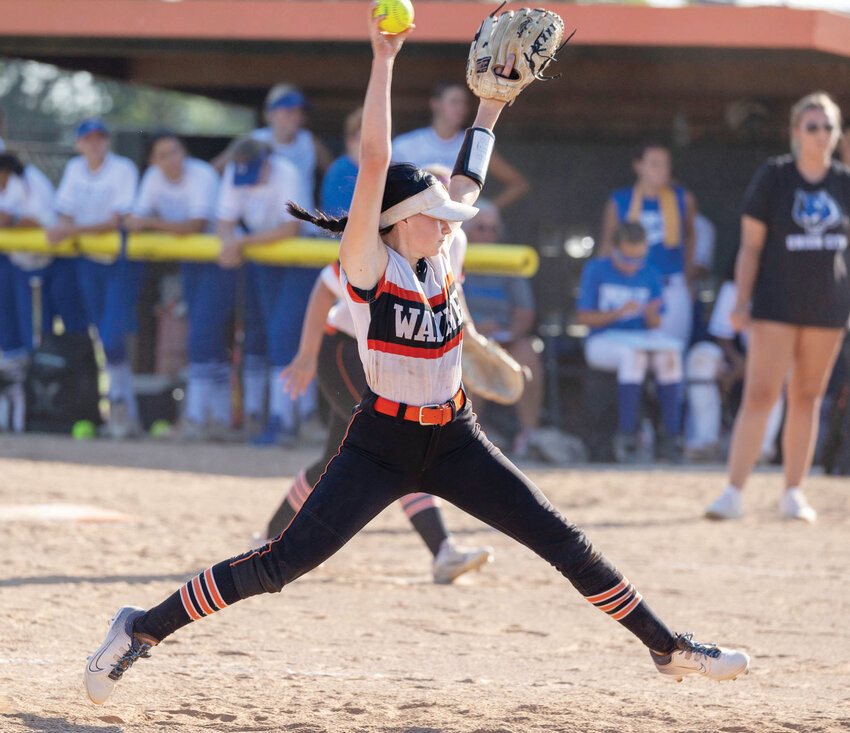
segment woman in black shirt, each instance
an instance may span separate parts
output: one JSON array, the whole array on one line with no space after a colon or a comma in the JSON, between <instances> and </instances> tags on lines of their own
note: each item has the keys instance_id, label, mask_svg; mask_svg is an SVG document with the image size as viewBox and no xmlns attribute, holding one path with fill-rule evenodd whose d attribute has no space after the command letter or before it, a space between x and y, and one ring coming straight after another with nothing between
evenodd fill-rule
<instances>
[{"instance_id":1,"label":"woman in black shirt","mask_svg":"<svg viewBox=\"0 0 850 733\"><path fill-rule=\"evenodd\" d=\"M818 411L850 314L850 290L847 272L847 246L850 223L850 169L831 158L841 130L841 111L828 95L820 91L803 97L791 111L792 154L770 159L758 170L746 193L743 208L741 244L736 264L737 302L730 319L737 331L750 330L743 401L735 425L728 463L729 482L723 493L706 510L707 518L728 519L742 516L741 490L757 458L768 415L787 378L788 388L786 421L783 437L783 457L786 490L778 506L781 517L812 522L817 516L798 487L811 465L816 436Z\"/></svg>"}]
</instances>

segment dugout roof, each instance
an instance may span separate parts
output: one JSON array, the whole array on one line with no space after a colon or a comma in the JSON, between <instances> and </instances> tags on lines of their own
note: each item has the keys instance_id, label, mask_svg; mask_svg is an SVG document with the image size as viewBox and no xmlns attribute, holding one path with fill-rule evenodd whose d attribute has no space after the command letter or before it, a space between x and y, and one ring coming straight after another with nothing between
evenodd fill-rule
<instances>
[{"instance_id":1,"label":"dugout roof","mask_svg":"<svg viewBox=\"0 0 850 733\"><path fill-rule=\"evenodd\" d=\"M522 96L522 111L506 115L499 128L504 133L575 139L627 139L655 131L668 132L677 119L685 120L692 139L730 140L745 133L754 118L760 134L783 136L789 104L807 91L824 87L846 105L850 102L850 16L823 11L768 7L701 6L670 8L549 2L545 5L561 13L569 30L579 28L574 41L561 53L563 77L546 88L536 83ZM217 98L259 106L269 85L287 79L300 84L316 107L311 126L323 135L338 136L343 115L362 101L370 58L363 21L364 2L351 0L0 0L0 55L44 60L65 68L84 69L114 78L210 95ZM400 130L423 122L424 97L438 79L461 78L470 35L492 4L468 0L416 0L416 30L398 63L394 93L395 113Z\"/></svg>"}]
</instances>

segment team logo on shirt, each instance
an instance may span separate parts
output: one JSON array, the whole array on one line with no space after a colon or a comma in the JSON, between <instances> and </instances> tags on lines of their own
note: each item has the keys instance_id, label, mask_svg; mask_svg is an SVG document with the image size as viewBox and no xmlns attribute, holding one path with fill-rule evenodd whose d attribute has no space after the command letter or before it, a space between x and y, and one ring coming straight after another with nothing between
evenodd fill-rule
<instances>
[{"instance_id":1,"label":"team logo on shirt","mask_svg":"<svg viewBox=\"0 0 850 733\"><path fill-rule=\"evenodd\" d=\"M847 236L840 232L826 233L841 225L843 216L840 207L828 192L824 190L809 192L798 189L795 193L794 203L792 209L792 219L806 234L789 234L786 238L786 248L790 251L821 250L844 250L847 246Z\"/></svg>"},{"instance_id":2,"label":"team logo on shirt","mask_svg":"<svg viewBox=\"0 0 850 733\"><path fill-rule=\"evenodd\" d=\"M841 211L837 204L827 191L822 190L814 192L808 192L798 189L795 193L795 199L792 212L793 221L809 234L821 234L839 224L841 220Z\"/></svg>"},{"instance_id":3,"label":"team logo on shirt","mask_svg":"<svg viewBox=\"0 0 850 733\"><path fill-rule=\"evenodd\" d=\"M648 303L650 299L650 292L649 288L643 287L638 287L613 283L602 283L599 287L599 310L606 312L615 310L630 302L636 302L642 304Z\"/></svg>"}]
</instances>

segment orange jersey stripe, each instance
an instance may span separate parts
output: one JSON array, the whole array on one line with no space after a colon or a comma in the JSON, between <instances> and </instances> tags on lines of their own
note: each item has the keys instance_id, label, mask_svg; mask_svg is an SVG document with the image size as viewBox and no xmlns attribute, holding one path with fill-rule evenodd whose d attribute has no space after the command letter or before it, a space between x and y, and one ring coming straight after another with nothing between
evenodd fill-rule
<instances>
[{"instance_id":1,"label":"orange jersey stripe","mask_svg":"<svg viewBox=\"0 0 850 733\"><path fill-rule=\"evenodd\" d=\"M455 348L461 343L463 336L461 331L457 335L440 347L432 349L428 348L413 347L371 339L367 341L368 349L380 352L417 358L432 359L436 359L441 357Z\"/></svg>"},{"instance_id":2,"label":"orange jersey stripe","mask_svg":"<svg viewBox=\"0 0 850 733\"><path fill-rule=\"evenodd\" d=\"M346 286L349 294L356 303L367 303L367 301L363 300L354 290L350 282L346 280ZM385 273L381 277L376 286L376 298L383 291L385 284Z\"/></svg>"},{"instance_id":3,"label":"orange jersey stripe","mask_svg":"<svg viewBox=\"0 0 850 733\"><path fill-rule=\"evenodd\" d=\"M208 568L204 573L205 580L213 600L220 610L228 606L223 600L218 590L211 568Z\"/></svg>"}]
</instances>

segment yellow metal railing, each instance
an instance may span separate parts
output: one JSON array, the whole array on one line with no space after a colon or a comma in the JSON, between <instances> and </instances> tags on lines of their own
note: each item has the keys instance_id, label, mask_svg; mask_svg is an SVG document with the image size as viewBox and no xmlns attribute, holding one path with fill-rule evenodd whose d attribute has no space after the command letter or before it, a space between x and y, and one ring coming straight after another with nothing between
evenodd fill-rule
<instances>
[{"instance_id":1,"label":"yellow metal railing","mask_svg":"<svg viewBox=\"0 0 850 733\"><path fill-rule=\"evenodd\" d=\"M117 257L121 250L121 235L117 232L79 236L54 246L49 244L42 229L0 229L0 252L19 252L66 257L92 255ZM221 246L218 238L212 235L196 235L180 236L157 233L134 233L127 236L126 255L128 259L140 261L179 261L212 262L217 260ZM245 259L264 264L310 267L321 267L334 261L338 258L339 240L312 238L294 238L267 245L251 246L245 249ZM530 277L536 273L539 266L538 253L530 246L511 244L469 244L464 269L473 273Z\"/></svg>"}]
</instances>

